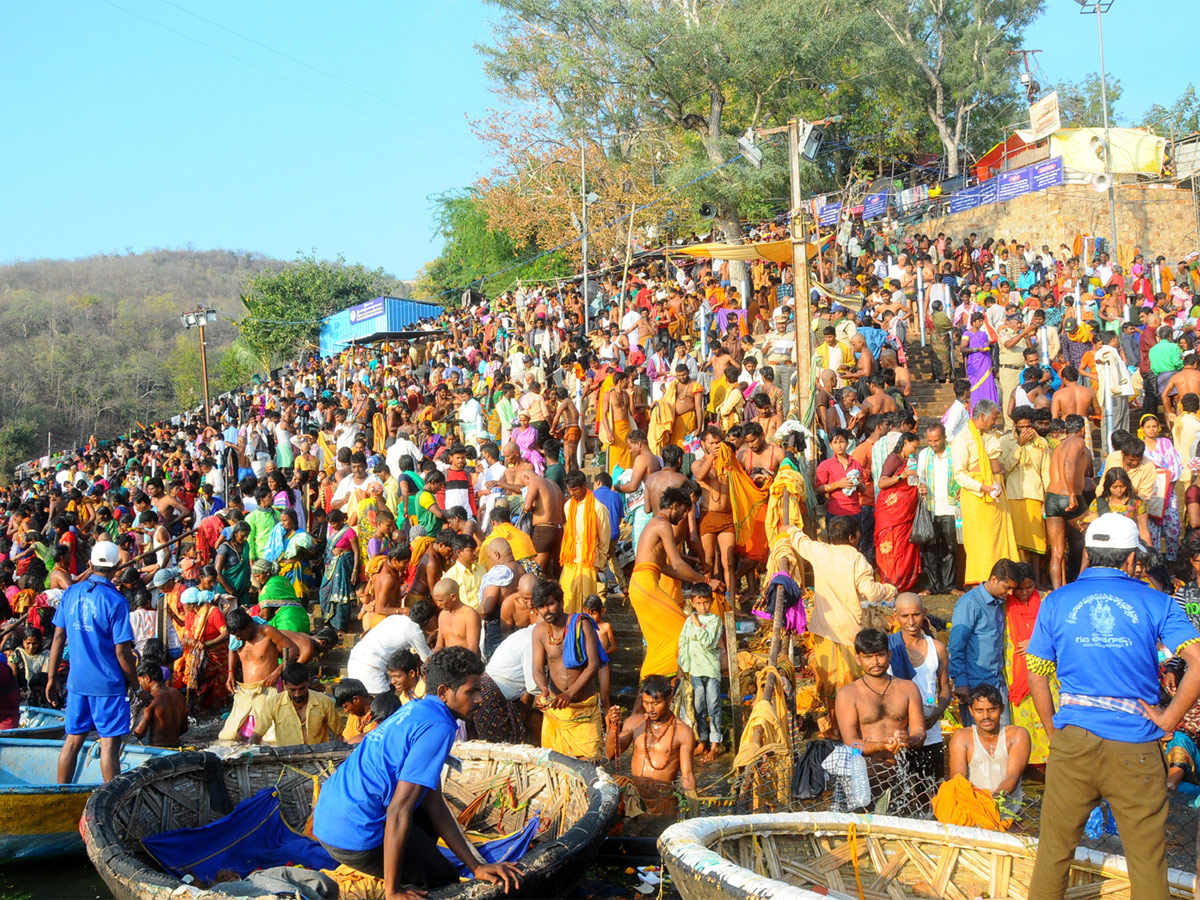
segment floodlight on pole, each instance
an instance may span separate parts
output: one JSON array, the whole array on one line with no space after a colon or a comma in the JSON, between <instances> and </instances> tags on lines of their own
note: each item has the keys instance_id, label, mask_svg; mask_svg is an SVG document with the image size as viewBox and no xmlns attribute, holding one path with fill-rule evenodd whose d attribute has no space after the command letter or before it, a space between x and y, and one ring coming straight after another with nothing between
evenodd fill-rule
<instances>
[{"instance_id":1,"label":"floodlight on pole","mask_svg":"<svg viewBox=\"0 0 1200 900\"><path fill-rule=\"evenodd\" d=\"M1110 253L1113 263L1118 262L1118 244L1114 181L1112 174L1111 147L1109 129L1109 120L1107 104L1107 88L1103 49L1102 14L1109 11L1115 0L1076 0L1081 9L1081 15L1095 14L1097 20L1101 87L1101 94L1104 134L1104 154L1105 170L1112 234L1112 247Z\"/></svg>"},{"instance_id":2,"label":"floodlight on pole","mask_svg":"<svg viewBox=\"0 0 1200 900\"><path fill-rule=\"evenodd\" d=\"M207 371L205 325L216 323L218 312L215 308L198 307L194 310L180 315L180 321L185 329L198 328L200 340L202 378L204 406L204 416L206 424L210 423L210 403Z\"/></svg>"}]
</instances>

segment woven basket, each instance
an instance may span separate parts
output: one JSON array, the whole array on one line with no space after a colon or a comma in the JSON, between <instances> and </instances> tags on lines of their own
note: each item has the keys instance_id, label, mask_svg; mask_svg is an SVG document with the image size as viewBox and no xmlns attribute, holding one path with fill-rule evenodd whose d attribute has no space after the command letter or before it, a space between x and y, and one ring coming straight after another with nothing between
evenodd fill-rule
<instances>
[{"instance_id":1,"label":"woven basket","mask_svg":"<svg viewBox=\"0 0 1200 900\"><path fill-rule=\"evenodd\" d=\"M924 900L928 898L1026 900L1037 847L1036 840L989 831L886 816L794 813L719 817L692 820L671 826L660 836L659 849L683 900L746 900L769 897L773 900L815 900L832 897L871 900ZM1132 900L1124 857L1080 848L1076 853L1066 896L1071 900L1099 897ZM1169 870L1171 898L1192 898L1195 875Z\"/></svg>"},{"instance_id":2,"label":"woven basket","mask_svg":"<svg viewBox=\"0 0 1200 900\"><path fill-rule=\"evenodd\" d=\"M303 827L311 812L314 780L322 784L351 751L344 743L313 747L261 748L223 761L211 753L191 752L164 757L120 776L91 795L81 826L89 856L117 900L168 900L182 883L157 868L141 849L141 838L164 831L207 824L228 813L237 803L272 785L278 790L283 818L296 830ZM451 755L461 763L462 772L450 768L444 784L446 800L465 827L486 832L519 830L535 813L541 815L541 829L529 853L519 862L525 874L520 892L505 895L502 887L473 881L431 892L430 898L561 897L573 886L594 858L617 810L617 790L611 779L591 765L545 750L524 746L469 742L456 744ZM193 888L187 894L189 900L217 900L229 896Z\"/></svg>"}]
</instances>

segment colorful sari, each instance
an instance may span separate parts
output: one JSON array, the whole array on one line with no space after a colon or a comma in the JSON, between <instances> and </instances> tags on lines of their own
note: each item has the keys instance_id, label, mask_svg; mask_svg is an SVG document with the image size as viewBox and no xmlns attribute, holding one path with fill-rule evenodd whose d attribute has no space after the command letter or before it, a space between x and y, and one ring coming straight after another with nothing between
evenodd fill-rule
<instances>
[{"instance_id":1,"label":"colorful sari","mask_svg":"<svg viewBox=\"0 0 1200 900\"><path fill-rule=\"evenodd\" d=\"M228 657L228 643L223 641L210 648L198 647L185 649L182 656L176 661L174 669L174 687L191 695L197 695L201 707L214 708L223 705L227 697ZM195 608L187 608L180 637L197 641L209 642L216 639L225 627L225 620L219 609L213 603L204 603Z\"/></svg>"},{"instance_id":2,"label":"colorful sari","mask_svg":"<svg viewBox=\"0 0 1200 900\"><path fill-rule=\"evenodd\" d=\"M245 544L240 548L232 541L226 541L217 550L224 558L230 558L231 554L237 559L236 563L225 565L220 574L222 578L229 586L233 595L239 606L245 606L250 586L250 564Z\"/></svg>"},{"instance_id":3,"label":"colorful sari","mask_svg":"<svg viewBox=\"0 0 1200 900\"><path fill-rule=\"evenodd\" d=\"M325 554L325 571L319 591L320 603L325 622L340 631L344 630L350 618L350 606L355 597L354 585L355 581L354 556L351 545L356 539L354 531L348 526L344 526L341 530L329 536ZM346 552L335 553L335 549Z\"/></svg>"},{"instance_id":4,"label":"colorful sari","mask_svg":"<svg viewBox=\"0 0 1200 900\"><path fill-rule=\"evenodd\" d=\"M966 356L966 376L971 384L970 400L973 405L984 399L999 403L998 391L992 370L992 354L988 353L972 353ZM965 333L968 343L968 347L973 349L989 346L991 342L987 330L981 329L975 333L967 329Z\"/></svg>"},{"instance_id":5,"label":"colorful sari","mask_svg":"<svg viewBox=\"0 0 1200 900\"><path fill-rule=\"evenodd\" d=\"M285 546L281 557L278 561L279 573L291 583L296 597L301 599L304 595L305 587L310 584L312 575L310 562L300 558L300 553L313 547L313 539L307 532L299 529L285 538Z\"/></svg>"},{"instance_id":6,"label":"colorful sari","mask_svg":"<svg viewBox=\"0 0 1200 900\"><path fill-rule=\"evenodd\" d=\"M1145 458L1156 466L1155 495L1147 505L1149 509L1149 530L1153 549L1163 551L1171 561L1176 558L1180 540L1181 523L1174 484L1183 473L1183 463L1170 439L1161 436L1156 439L1145 439Z\"/></svg>"},{"instance_id":7,"label":"colorful sari","mask_svg":"<svg viewBox=\"0 0 1200 900\"><path fill-rule=\"evenodd\" d=\"M356 512L356 521L352 523L357 536L359 547L359 571L360 579L365 577L365 571L366 563L370 556L369 543L377 531L377 512L382 502L379 496L368 494L358 504Z\"/></svg>"},{"instance_id":8,"label":"colorful sari","mask_svg":"<svg viewBox=\"0 0 1200 900\"><path fill-rule=\"evenodd\" d=\"M880 490L875 505L875 529L876 563L883 581L896 587L899 592L909 591L914 586L921 571L920 549L911 543L911 533L919 500L918 488L902 475L908 461L894 453L889 455L882 468L882 474L887 477L900 474L901 480L893 486Z\"/></svg>"},{"instance_id":9,"label":"colorful sari","mask_svg":"<svg viewBox=\"0 0 1200 900\"><path fill-rule=\"evenodd\" d=\"M1004 637L1004 675L1008 690L1012 724L1022 726L1028 731L1031 741L1030 764L1045 764L1049 751L1049 739L1034 706L1028 687L1028 673L1025 655L1014 653L1016 643L1030 640L1041 602L1040 594L1035 590L1025 602L1010 594L1005 602L1007 628ZM1054 707L1059 706L1059 687L1056 675L1049 678Z\"/></svg>"}]
</instances>

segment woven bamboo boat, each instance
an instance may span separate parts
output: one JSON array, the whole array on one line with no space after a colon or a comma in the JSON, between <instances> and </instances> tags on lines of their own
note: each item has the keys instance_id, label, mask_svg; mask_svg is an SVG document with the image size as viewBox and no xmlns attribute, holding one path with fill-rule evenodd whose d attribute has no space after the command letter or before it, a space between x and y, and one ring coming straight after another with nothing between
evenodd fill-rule
<instances>
[{"instance_id":1,"label":"woven bamboo boat","mask_svg":"<svg viewBox=\"0 0 1200 900\"><path fill-rule=\"evenodd\" d=\"M20 711L20 727L0 730L0 738L48 739L65 737L65 713L61 710L28 706L21 706Z\"/></svg>"},{"instance_id":2,"label":"woven bamboo boat","mask_svg":"<svg viewBox=\"0 0 1200 900\"><path fill-rule=\"evenodd\" d=\"M923 898L1026 900L1037 847L1036 839L904 818L830 813L796 813L714 817L690 820L673 825L660 836L659 849L683 900L826 900L830 897L893 900ZM1131 900L1125 858L1080 847L1076 852L1067 896L1075 900L1097 897ZM1193 898L1193 874L1169 869L1171 898Z\"/></svg>"},{"instance_id":3,"label":"woven bamboo boat","mask_svg":"<svg viewBox=\"0 0 1200 900\"><path fill-rule=\"evenodd\" d=\"M188 751L122 775L92 795L80 824L89 857L117 900L166 900L182 887L182 882L158 869L141 847L141 838L173 829L195 827L214 821L266 786L278 788L283 818L291 828L301 829L311 812L315 779L322 783L352 751L342 743L309 747L260 748L223 761L211 753ZM502 886L472 881L430 892L430 898L542 898L565 897L595 857L617 811L618 793L614 782L595 766L542 749L525 746L467 742L454 745L452 756L459 762L448 768L443 788L448 804L471 829L504 832L520 829L535 813L541 817L541 832L519 864L524 875L520 890L506 895ZM228 896L192 886L187 888L189 900L227 900Z\"/></svg>"}]
</instances>

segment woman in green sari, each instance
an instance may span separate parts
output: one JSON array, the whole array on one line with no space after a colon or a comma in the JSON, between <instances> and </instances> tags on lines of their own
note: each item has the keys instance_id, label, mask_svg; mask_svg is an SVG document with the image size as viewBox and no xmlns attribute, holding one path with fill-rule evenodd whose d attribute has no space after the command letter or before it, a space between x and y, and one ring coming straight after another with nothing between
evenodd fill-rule
<instances>
[{"instance_id":1,"label":"woman in green sari","mask_svg":"<svg viewBox=\"0 0 1200 900\"><path fill-rule=\"evenodd\" d=\"M311 624L307 611L297 598L292 584L287 578L280 575L277 564L267 560L256 560L252 568L252 581L259 589L258 604L262 617L268 620L268 624L278 629L307 634L311 632Z\"/></svg>"},{"instance_id":2,"label":"woman in green sari","mask_svg":"<svg viewBox=\"0 0 1200 900\"><path fill-rule=\"evenodd\" d=\"M247 605L251 585L250 566L247 542L251 529L245 522L239 522L232 527L231 536L219 545L214 558L214 565L217 575L217 581L223 591L234 597L239 607Z\"/></svg>"},{"instance_id":3,"label":"woman in green sari","mask_svg":"<svg viewBox=\"0 0 1200 900\"><path fill-rule=\"evenodd\" d=\"M324 574L319 592L321 607L326 623L340 631L344 631L352 617L351 605L356 599L355 587L358 569L358 542L354 531L347 523L347 514L336 508L328 515L328 537L326 543Z\"/></svg>"},{"instance_id":4,"label":"woman in green sari","mask_svg":"<svg viewBox=\"0 0 1200 900\"><path fill-rule=\"evenodd\" d=\"M278 562L280 575L291 582L296 598L303 600L306 586L310 580L311 572L310 562L315 544L310 534L298 526L299 515L292 508L286 508L281 511L279 527L282 531L283 550Z\"/></svg>"}]
</instances>

